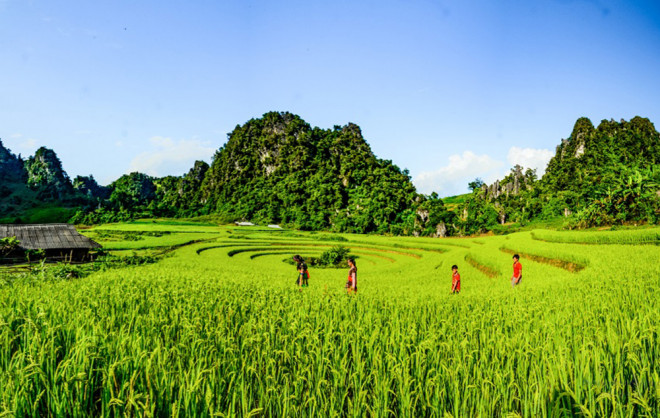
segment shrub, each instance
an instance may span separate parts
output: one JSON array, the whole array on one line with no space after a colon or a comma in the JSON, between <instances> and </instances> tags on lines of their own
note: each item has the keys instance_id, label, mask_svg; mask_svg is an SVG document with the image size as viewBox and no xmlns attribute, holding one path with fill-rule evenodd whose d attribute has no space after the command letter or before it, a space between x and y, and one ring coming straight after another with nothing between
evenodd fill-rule
<instances>
[{"instance_id":1,"label":"shrub","mask_svg":"<svg viewBox=\"0 0 660 418\"><path fill-rule=\"evenodd\" d=\"M350 249L340 245L335 246L321 254L320 259L320 264L324 266L338 266L346 260L349 255Z\"/></svg>"}]
</instances>

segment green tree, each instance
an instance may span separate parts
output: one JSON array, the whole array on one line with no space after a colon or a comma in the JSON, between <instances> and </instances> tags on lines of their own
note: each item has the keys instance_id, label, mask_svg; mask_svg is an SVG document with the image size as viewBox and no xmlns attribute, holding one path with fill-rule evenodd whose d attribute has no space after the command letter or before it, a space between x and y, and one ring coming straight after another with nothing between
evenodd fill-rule
<instances>
[{"instance_id":1,"label":"green tree","mask_svg":"<svg viewBox=\"0 0 660 418\"><path fill-rule=\"evenodd\" d=\"M468 184L468 188L470 191L474 191L481 188L485 183L484 182L481 178L477 177L475 180L469 183Z\"/></svg>"},{"instance_id":2,"label":"green tree","mask_svg":"<svg viewBox=\"0 0 660 418\"><path fill-rule=\"evenodd\" d=\"M0 255L5 256L11 253L20 247L20 243L16 236L7 237L0 239Z\"/></svg>"},{"instance_id":3,"label":"green tree","mask_svg":"<svg viewBox=\"0 0 660 418\"><path fill-rule=\"evenodd\" d=\"M139 209L143 210L156 198L156 188L151 177L145 174L137 172L135 172L122 176L110 185L111 193L109 201L121 210L135 210Z\"/></svg>"}]
</instances>

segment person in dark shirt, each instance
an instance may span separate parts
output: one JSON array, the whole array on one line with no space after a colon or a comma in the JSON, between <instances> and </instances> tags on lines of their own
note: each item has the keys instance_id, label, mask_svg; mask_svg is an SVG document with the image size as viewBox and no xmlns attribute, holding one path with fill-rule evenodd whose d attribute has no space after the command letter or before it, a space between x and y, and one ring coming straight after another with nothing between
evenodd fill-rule
<instances>
[{"instance_id":1,"label":"person in dark shirt","mask_svg":"<svg viewBox=\"0 0 660 418\"><path fill-rule=\"evenodd\" d=\"M303 287L308 287L308 283L309 275L307 264L304 262L303 258L299 255L295 255L293 258L297 265L298 277L296 281L299 287L299 289L301 292Z\"/></svg>"}]
</instances>

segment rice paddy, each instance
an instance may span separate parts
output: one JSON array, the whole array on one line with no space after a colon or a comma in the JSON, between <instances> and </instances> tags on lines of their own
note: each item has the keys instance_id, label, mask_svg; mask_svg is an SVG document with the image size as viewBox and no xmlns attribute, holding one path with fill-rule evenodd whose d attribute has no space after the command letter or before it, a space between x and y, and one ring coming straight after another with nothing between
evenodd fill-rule
<instances>
[{"instance_id":1,"label":"rice paddy","mask_svg":"<svg viewBox=\"0 0 660 418\"><path fill-rule=\"evenodd\" d=\"M11 281L0 288L0 413L11 416L494 416L660 416L660 262L660 246L644 244L660 230L598 232L532 231L503 236L456 239L427 239L302 232L253 227L244 228L145 222L102 226L84 231L111 251L148 252L171 248L158 263L99 272L85 278L55 282ZM347 269L311 269L310 287L298 291L295 267L283 261L295 254L317 257L324 251L340 243L357 256L359 293L349 296L344 291ZM524 277L519 287L511 288L511 254L520 253ZM457 263L462 280L460 295L451 295L451 266Z\"/></svg>"}]
</instances>

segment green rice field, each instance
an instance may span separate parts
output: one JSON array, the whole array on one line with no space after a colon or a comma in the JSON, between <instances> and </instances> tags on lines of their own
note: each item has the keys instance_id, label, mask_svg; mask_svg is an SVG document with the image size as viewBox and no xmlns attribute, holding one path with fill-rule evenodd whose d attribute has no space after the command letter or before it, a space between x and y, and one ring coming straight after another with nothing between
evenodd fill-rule
<instances>
[{"instance_id":1,"label":"green rice field","mask_svg":"<svg viewBox=\"0 0 660 418\"><path fill-rule=\"evenodd\" d=\"M161 258L153 264L112 269L70 280L41 280L0 271L0 416L177 416L265 416L536 417L551 416L612 417L660 416L660 229L585 232L539 230L502 236L437 239L304 232L263 228L146 221L102 226L81 231L101 243L108 252L158 253ZM310 286L298 291L295 267L285 261L295 254L313 258L338 244L349 248L357 258L359 293L349 296L344 289L348 268L310 268ZM520 254L524 272L521 285L511 288L513 253ZM451 295L451 265L457 264L462 278L460 295Z\"/></svg>"}]
</instances>

